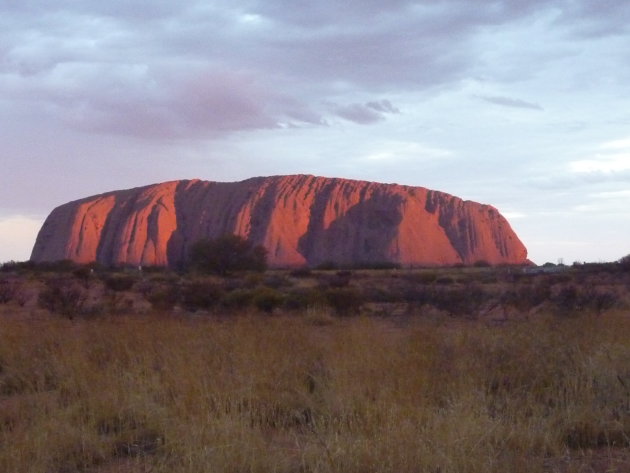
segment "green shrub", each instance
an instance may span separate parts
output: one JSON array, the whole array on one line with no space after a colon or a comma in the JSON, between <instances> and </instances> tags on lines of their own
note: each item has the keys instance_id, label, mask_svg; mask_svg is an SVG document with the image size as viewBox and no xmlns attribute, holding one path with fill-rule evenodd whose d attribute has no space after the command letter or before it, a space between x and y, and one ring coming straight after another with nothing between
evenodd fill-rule
<instances>
[{"instance_id":1,"label":"green shrub","mask_svg":"<svg viewBox=\"0 0 630 473\"><path fill-rule=\"evenodd\" d=\"M411 285L404 288L402 296L402 300L406 302L411 302L415 303L419 305L427 304L431 302L432 295L435 290L432 286L424 285ZM393 302L387 300L383 302ZM382 302L378 300L375 302Z\"/></svg>"},{"instance_id":2,"label":"green shrub","mask_svg":"<svg viewBox=\"0 0 630 473\"><path fill-rule=\"evenodd\" d=\"M230 277L223 278L221 282L221 286L225 291L230 292L237 289L251 289L257 285L253 283L253 281L240 277L228 276Z\"/></svg>"},{"instance_id":3,"label":"green shrub","mask_svg":"<svg viewBox=\"0 0 630 473\"><path fill-rule=\"evenodd\" d=\"M328 280L330 287L347 287L349 284L352 277L352 272L348 270L340 270L342 271L337 271L333 277Z\"/></svg>"},{"instance_id":4,"label":"green shrub","mask_svg":"<svg viewBox=\"0 0 630 473\"><path fill-rule=\"evenodd\" d=\"M355 263L351 265L352 269L382 270L386 270L401 269L401 264L399 263L388 261L367 261Z\"/></svg>"},{"instance_id":5,"label":"green shrub","mask_svg":"<svg viewBox=\"0 0 630 473\"><path fill-rule=\"evenodd\" d=\"M403 288L380 286L372 286L362 287L362 291L363 299L367 302L387 303L392 302L400 302L405 300L405 292Z\"/></svg>"},{"instance_id":6,"label":"green shrub","mask_svg":"<svg viewBox=\"0 0 630 473\"><path fill-rule=\"evenodd\" d=\"M435 279L435 281L437 284L446 285L454 284L455 282L454 278L453 278L450 276L440 276Z\"/></svg>"},{"instance_id":7,"label":"green shrub","mask_svg":"<svg viewBox=\"0 0 630 473\"><path fill-rule=\"evenodd\" d=\"M271 274L264 278L263 283L266 286L276 289L283 287L289 287L293 284L288 277L282 274Z\"/></svg>"},{"instance_id":8,"label":"green shrub","mask_svg":"<svg viewBox=\"0 0 630 473\"><path fill-rule=\"evenodd\" d=\"M255 246L249 241L238 235L225 235L215 239L201 239L192 245L189 255L189 266L198 271L205 273L213 273L224 275L234 271L252 270L257 271L264 271L267 267L266 257L268 252L264 247L259 245Z\"/></svg>"},{"instance_id":9,"label":"green shrub","mask_svg":"<svg viewBox=\"0 0 630 473\"><path fill-rule=\"evenodd\" d=\"M235 285L235 287L239 287L252 289L262 284L263 282L263 274L256 272L248 272L241 278L231 278L232 284L236 281L241 281Z\"/></svg>"},{"instance_id":10,"label":"green shrub","mask_svg":"<svg viewBox=\"0 0 630 473\"><path fill-rule=\"evenodd\" d=\"M330 288L325 291L325 297L328 305L336 311L337 315L352 315L359 312L363 301L360 293L356 290L352 288Z\"/></svg>"},{"instance_id":11,"label":"green shrub","mask_svg":"<svg viewBox=\"0 0 630 473\"><path fill-rule=\"evenodd\" d=\"M488 301L491 297L480 285L472 283L461 287L437 287L429 293L429 298L428 303L441 310L443 310L454 316L465 315L476 315L484 303Z\"/></svg>"},{"instance_id":12,"label":"green shrub","mask_svg":"<svg viewBox=\"0 0 630 473\"><path fill-rule=\"evenodd\" d=\"M211 281L195 281L186 283L182 288L181 295L181 301L184 308L193 311L199 309L207 310L217 305L221 300L224 294L224 290L217 284Z\"/></svg>"},{"instance_id":13,"label":"green shrub","mask_svg":"<svg viewBox=\"0 0 630 473\"><path fill-rule=\"evenodd\" d=\"M480 268L484 268L491 267L491 265L488 261L484 260L478 260L473 263L474 268L475 267Z\"/></svg>"},{"instance_id":14,"label":"green shrub","mask_svg":"<svg viewBox=\"0 0 630 473\"><path fill-rule=\"evenodd\" d=\"M323 289L328 288L338 288L347 287L349 284L353 275L352 271L346 270L341 270L336 272L333 274L327 273L319 274L317 277L318 281L318 285Z\"/></svg>"},{"instance_id":15,"label":"green shrub","mask_svg":"<svg viewBox=\"0 0 630 473\"><path fill-rule=\"evenodd\" d=\"M73 276L82 283L83 287L88 289L93 276L93 270L90 266L86 265L78 268L72 271Z\"/></svg>"},{"instance_id":16,"label":"green shrub","mask_svg":"<svg viewBox=\"0 0 630 473\"><path fill-rule=\"evenodd\" d=\"M170 312L180 300L180 291L178 286L173 284L168 285L160 284L154 284L151 288L145 295L146 300L150 303L153 309L159 312Z\"/></svg>"},{"instance_id":17,"label":"green shrub","mask_svg":"<svg viewBox=\"0 0 630 473\"><path fill-rule=\"evenodd\" d=\"M571 284L563 286L554 294L552 295L551 300L555 307L556 311L559 315L571 315L583 309L584 300L577 287Z\"/></svg>"},{"instance_id":18,"label":"green shrub","mask_svg":"<svg viewBox=\"0 0 630 473\"><path fill-rule=\"evenodd\" d=\"M59 273L70 273L77 269L78 264L73 261L69 259L60 260L49 262L44 262L34 263L34 269L37 271Z\"/></svg>"},{"instance_id":19,"label":"green shrub","mask_svg":"<svg viewBox=\"0 0 630 473\"><path fill-rule=\"evenodd\" d=\"M337 263L336 263L332 261L325 261L316 265L315 269L320 270L336 270L338 267Z\"/></svg>"},{"instance_id":20,"label":"green shrub","mask_svg":"<svg viewBox=\"0 0 630 473\"><path fill-rule=\"evenodd\" d=\"M296 278L307 278L312 276L312 272L309 267L305 266L306 267L297 268L293 270L290 272L290 276Z\"/></svg>"},{"instance_id":21,"label":"green shrub","mask_svg":"<svg viewBox=\"0 0 630 473\"><path fill-rule=\"evenodd\" d=\"M17 281L6 279L2 279L0 282L0 304L5 304L13 301L16 297L19 291L20 285Z\"/></svg>"},{"instance_id":22,"label":"green shrub","mask_svg":"<svg viewBox=\"0 0 630 473\"><path fill-rule=\"evenodd\" d=\"M551 296L551 290L549 284L546 283L546 279L529 284L524 284L517 286L514 288L501 295L500 299L502 303L509 305L519 310L525 311L530 310L550 300ZM525 279L525 283L531 280Z\"/></svg>"},{"instance_id":23,"label":"green shrub","mask_svg":"<svg viewBox=\"0 0 630 473\"><path fill-rule=\"evenodd\" d=\"M221 304L225 307L232 310L241 309L251 306L253 297L253 291L248 289L236 289L232 291L225 294L221 300Z\"/></svg>"},{"instance_id":24,"label":"green shrub","mask_svg":"<svg viewBox=\"0 0 630 473\"><path fill-rule=\"evenodd\" d=\"M573 284L560 287L550 298L558 315L573 315L582 312L591 312L599 314L615 306L619 301L619 297L616 293L606 290L600 289L590 286L578 286Z\"/></svg>"},{"instance_id":25,"label":"green shrub","mask_svg":"<svg viewBox=\"0 0 630 473\"><path fill-rule=\"evenodd\" d=\"M264 312L271 313L276 308L282 305L284 301L284 297L283 294L275 289L268 287L259 287L253 292L252 299L253 305L258 309Z\"/></svg>"},{"instance_id":26,"label":"green shrub","mask_svg":"<svg viewBox=\"0 0 630 473\"><path fill-rule=\"evenodd\" d=\"M414 283L423 284L431 284L435 282L439 275L435 272L429 272L423 271L421 272L416 272L402 273L402 278L407 281Z\"/></svg>"},{"instance_id":27,"label":"green shrub","mask_svg":"<svg viewBox=\"0 0 630 473\"><path fill-rule=\"evenodd\" d=\"M286 310L297 311L320 305L325 305L326 301L325 297L321 291L311 288L296 288L289 291L285 296L283 306Z\"/></svg>"},{"instance_id":28,"label":"green shrub","mask_svg":"<svg viewBox=\"0 0 630 473\"><path fill-rule=\"evenodd\" d=\"M46 282L46 287L42 289L38 296L38 304L40 307L72 319L83 312L85 308L87 297L86 291L74 281L67 279L52 279Z\"/></svg>"},{"instance_id":29,"label":"green shrub","mask_svg":"<svg viewBox=\"0 0 630 473\"><path fill-rule=\"evenodd\" d=\"M610 309L619 304L619 296L615 293L610 291L602 290L593 290L590 295L589 299L590 303L590 307L598 314Z\"/></svg>"},{"instance_id":30,"label":"green shrub","mask_svg":"<svg viewBox=\"0 0 630 473\"><path fill-rule=\"evenodd\" d=\"M110 290L117 292L127 291L132 289L137 279L129 275L121 274L108 275L104 280L105 287Z\"/></svg>"},{"instance_id":31,"label":"green shrub","mask_svg":"<svg viewBox=\"0 0 630 473\"><path fill-rule=\"evenodd\" d=\"M493 295L477 283L470 283L465 285L439 286L441 285L422 285L406 288L403 298L406 302L411 302L417 305L429 305L441 310L445 311L454 316L463 315L476 315L483 305L492 299Z\"/></svg>"}]
</instances>

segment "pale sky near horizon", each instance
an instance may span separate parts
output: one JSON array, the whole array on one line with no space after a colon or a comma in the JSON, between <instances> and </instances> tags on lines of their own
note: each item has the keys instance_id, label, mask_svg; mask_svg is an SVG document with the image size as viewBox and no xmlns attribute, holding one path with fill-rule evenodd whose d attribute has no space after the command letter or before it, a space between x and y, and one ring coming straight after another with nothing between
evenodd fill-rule
<instances>
[{"instance_id":1,"label":"pale sky near horizon","mask_svg":"<svg viewBox=\"0 0 630 473\"><path fill-rule=\"evenodd\" d=\"M256 176L302 173L422 186L498 207L527 247L533 262L613 261L630 252L630 2L606 0L318 0L182 0L83 0L4 0L0 9L0 261L28 259L37 232L48 212L65 202L108 191L183 178L230 181Z\"/></svg>"}]
</instances>

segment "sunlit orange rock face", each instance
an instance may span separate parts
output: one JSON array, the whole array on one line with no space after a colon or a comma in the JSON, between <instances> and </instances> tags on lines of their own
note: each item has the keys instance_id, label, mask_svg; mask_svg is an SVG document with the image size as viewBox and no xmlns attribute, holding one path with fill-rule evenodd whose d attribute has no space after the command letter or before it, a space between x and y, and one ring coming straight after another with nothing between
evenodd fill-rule
<instances>
[{"instance_id":1,"label":"sunlit orange rock face","mask_svg":"<svg viewBox=\"0 0 630 473\"><path fill-rule=\"evenodd\" d=\"M424 188L304 175L253 178L233 183L183 180L112 192L68 203L53 210L45 222L36 240L31 259L38 262L68 259L83 263L95 261L105 264L162 265L177 266L184 262L190 246L200 238L235 233L267 247L270 267L291 267L331 262L346 265L392 262L407 266L438 266L485 261L491 264L526 264L527 251L506 220L495 208Z\"/></svg>"}]
</instances>

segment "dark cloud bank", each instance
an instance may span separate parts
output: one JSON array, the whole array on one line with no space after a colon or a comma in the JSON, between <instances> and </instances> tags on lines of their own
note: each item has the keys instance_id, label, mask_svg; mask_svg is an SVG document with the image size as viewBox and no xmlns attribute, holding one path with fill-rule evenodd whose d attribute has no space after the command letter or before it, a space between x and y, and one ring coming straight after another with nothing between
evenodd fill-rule
<instances>
[{"instance_id":1,"label":"dark cloud bank","mask_svg":"<svg viewBox=\"0 0 630 473\"><path fill-rule=\"evenodd\" d=\"M557 11L557 25L570 24L574 33L606 34L627 29L629 6L608 1L594 3L564 0L516 0L465 2L458 1L356 0L341 3L329 1L187 1L85 2L32 0L23 2L8 1L0 9L0 95L5 99L78 129L143 137L212 137L234 131L273 128L288 124L300 126L324 125L334 116L362 125L374 124L397 112L399 105L390 103L392 93L438 89L466 78L477 54L468 41L477 30L537 16L541 11ZM509 107L540 109L539 105L515 98L483 96L484 101ZM348 92L359 93L365 101L343 99Z\"/></svg>"}]
</instances>

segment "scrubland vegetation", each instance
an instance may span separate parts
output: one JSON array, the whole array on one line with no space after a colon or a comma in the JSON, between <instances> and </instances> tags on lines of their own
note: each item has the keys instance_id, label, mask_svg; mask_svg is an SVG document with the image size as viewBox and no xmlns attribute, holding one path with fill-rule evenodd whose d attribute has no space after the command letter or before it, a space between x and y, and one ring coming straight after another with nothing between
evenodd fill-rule
<instances>
[{"instance_id":1,"label":"scrubland vegetation","mask_svg":"<svg viewBox=\"0 0 630 473\"><path fill-rule=\"evenodd\" d=\"M630 271L621 265L587 265L541 274L524 274L520 268L470 268L410 270L274 271L213 276L153 270L110 270L66 264L52 267L6 266L0 274L0 471L41 473L92 472L466 472L625 472L630 470Z\"/></svg>"}]
</instances>

